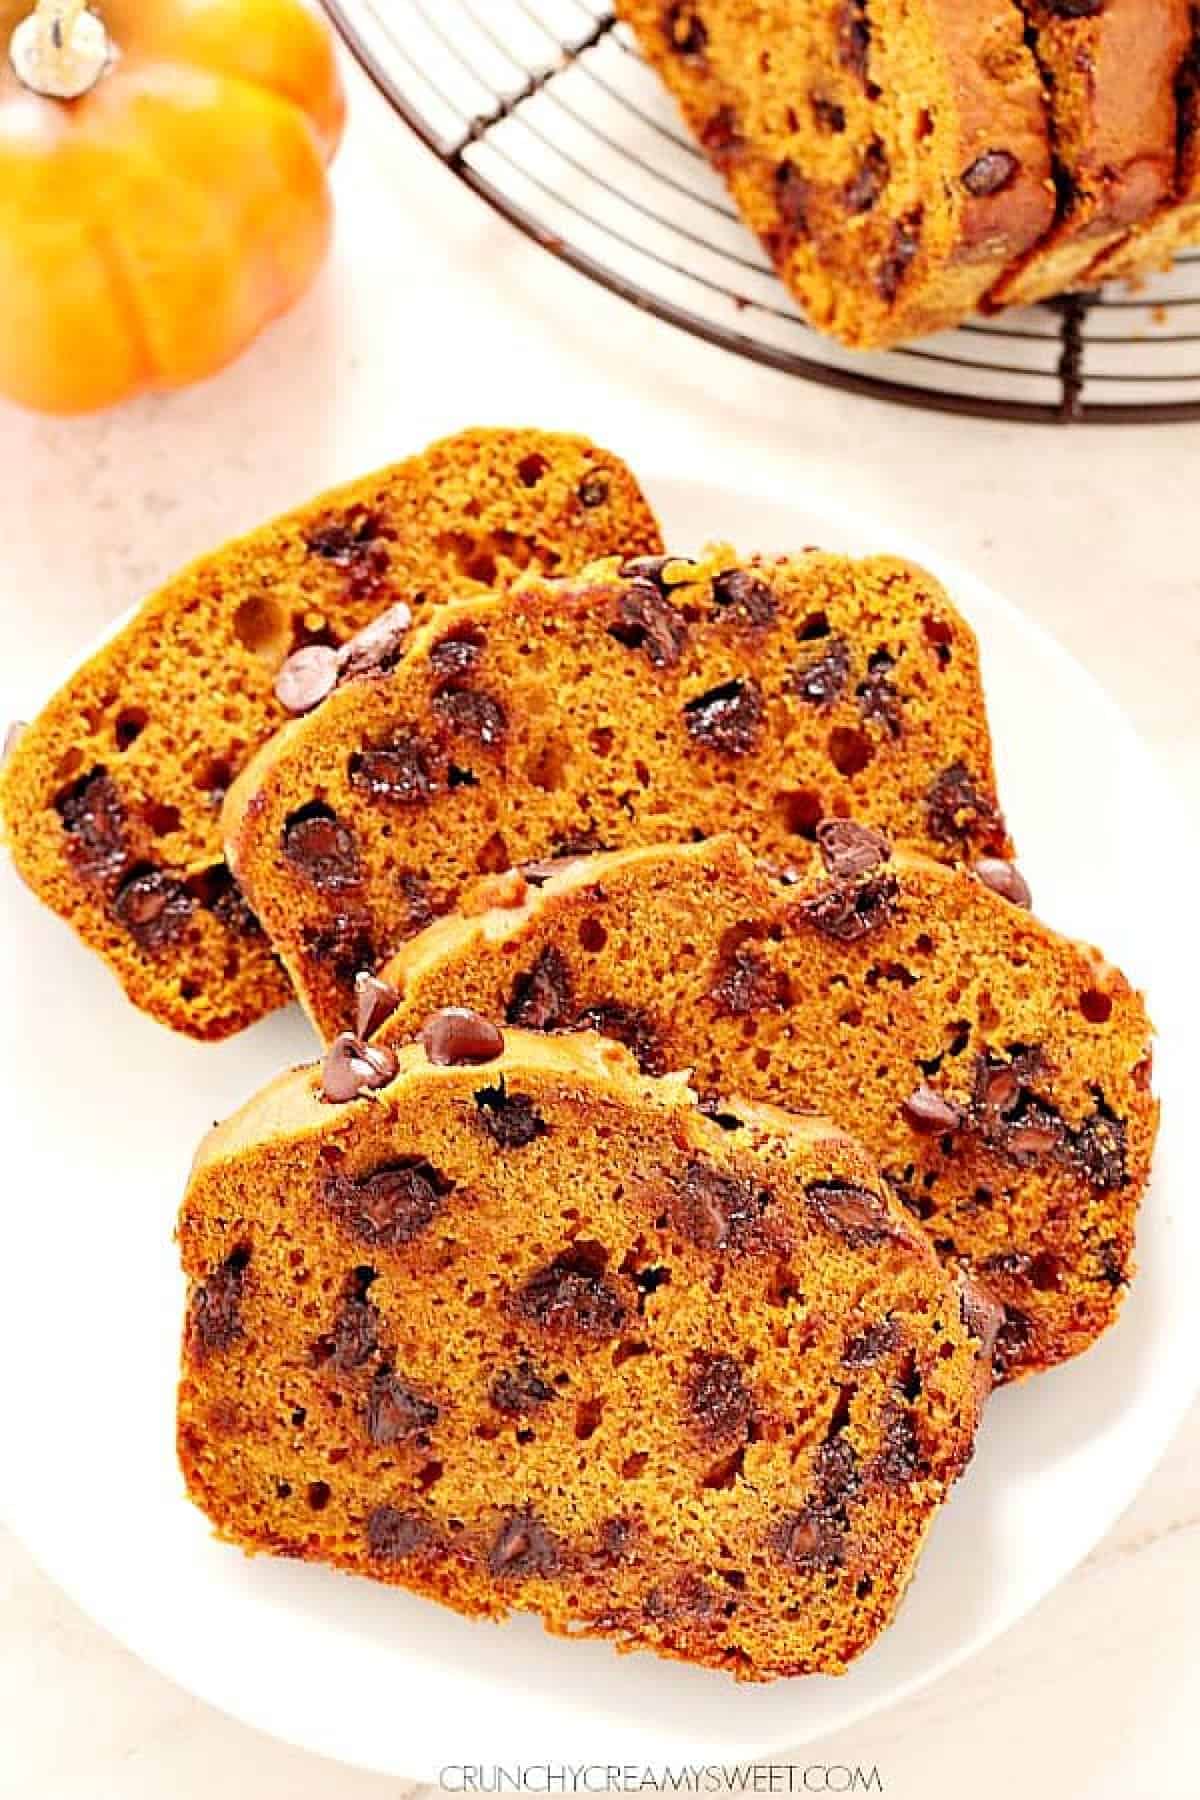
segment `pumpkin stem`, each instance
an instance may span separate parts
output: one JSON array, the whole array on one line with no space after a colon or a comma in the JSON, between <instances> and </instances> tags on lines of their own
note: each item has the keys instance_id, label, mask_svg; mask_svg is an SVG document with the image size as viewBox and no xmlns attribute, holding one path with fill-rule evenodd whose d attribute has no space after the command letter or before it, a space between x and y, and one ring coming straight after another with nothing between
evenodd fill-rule
<instances>
[{"instance_id":1,"label":"pumpkin stem","mask_svg":"<svg viewBox=\"0 0 1200 1800\"><path fill-rule=\"evenodd\" d=\"M96 14L86 9L87 0L37 0L36 10L17 26L10 41L9 57L17 78L30 90L47 98L74 99L88 92L100 78L111 61L112 47L104 26Z\"/></svg>"}]
</instances>

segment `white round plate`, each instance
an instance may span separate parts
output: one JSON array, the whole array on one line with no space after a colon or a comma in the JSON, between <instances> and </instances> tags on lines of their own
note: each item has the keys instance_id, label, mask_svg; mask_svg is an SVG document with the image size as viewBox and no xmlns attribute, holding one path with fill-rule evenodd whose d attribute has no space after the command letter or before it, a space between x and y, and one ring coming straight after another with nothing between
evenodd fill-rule
<instances>
[{"instance_id":1,"label":"white round plate","mask_svg":"<svg viewBox=\"0 0 1200 1800\"><path fill-rule=\"evenodd\" d=\"M812 542L858 551L893 549L933 565L980 633L1004 800L1041 916L1101 944L1147 991L1160 1034L1158 1069L1165 1114L1152 1189L1142 1212L1139 1273L1118 1327L1081 1361L995 1398L973 1464L939 1521L897 1624L846 1676L740 1687L723 1676L547 1637L533 1619L474 1625L421 1600L321 1569L242 1555L216 1543L184 1496L173 1453L173 1392L183 1291L171 1231L194 1145L204 1129L283 1065L312 1055L312 1038L295 1009L218 1048L178 1040L124 1004L107 971L5 871L0 879L0 929L7 998L0 1020L0 1084L9 1112L4 1144L5 1240L0 1266L0 1381L4 1385L0 1509L46 1570L109 1631L185 1688L255 1726L334 1758L399 1776L433 1779L445 1764L732 1762L778 1753L860 1718L941 1675L1033 1607L1098 1540L1134 1494L1178 1423L1196 1384L1195 1297L1200 1288L1198 1169L1187 1134L1197 1080L1191 1041L1200 1001L1191 935L1196 866L1170 791L1129 725L1080 668L1025 617L970 577L862 522L786 495L741 494L670 477L649 484L672 546L694 550L712 538L781 551Z\"/></svg>"}]
</instances>

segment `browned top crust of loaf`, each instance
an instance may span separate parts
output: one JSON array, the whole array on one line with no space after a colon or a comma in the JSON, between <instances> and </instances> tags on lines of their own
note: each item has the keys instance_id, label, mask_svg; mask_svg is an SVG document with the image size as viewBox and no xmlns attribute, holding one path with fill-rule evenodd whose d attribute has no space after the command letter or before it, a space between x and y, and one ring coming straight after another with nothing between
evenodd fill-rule
<instances>
[{"instance_id":1,"label":"browned top crust of loaf","mask_svg":"<svg viewBox=\"0 0 1200 1800\"><path fill-rule=\"evenodd\" d=\"M938 584L923 570L889 557L855 560L819 552L742 561L719 549L700 562L660 559L598 565L574 583L529 582L508 595L460 602L426 623L393 673L347 683L268 744L231 790L224 819L229 860L320 1030L328 1037L354 1018L354 978L455 903L476 877L567 850L697 838L731 827L768 858L788 859L822 818L853 813L943 861L1010 853L998 806L975 639Z\"/></svg>"},{"instance_id":2,"label":"browned top crust of loaf","mask_svg":"<svg viewBox=\"0 0 1200 1800\"><path fill-rule=\"evenodd\" d=\"M945 1271L859 1147L824 1121L745 1105L716 1123L702 1116L683 1080L648 1081L619 1047L589 1035L562 1041L515 1031L487 1063L434 1064L420 1044L399 1052L391 1082L343 1106L323 1101L320 1071L300 1069L280 1078L203 1146L182 1208L179 1236L189 1287L178 1417L178 1449L191 1494L227 1541L377 1577L480 1617L532 1611L555 1633L598 1636L752 1679L843 1669L891 1620L932 1517L969 1456L988 1377L993 1311Z\"/></svg>"},{"instance_id":3,"label":"browned top crust of loaf","mask_svg":"<svg viewBox=\"0 0 1200 1800\"><path fill-rule=\"evenodd\" d=\"M1173 192L1176 163L1177 109L1174 83L1189 41L1190 0L1020 0L1029 40L1046 82L1059 201L1056 225L1034 252L1002 278L992 297L994 305L1027 304L1067 290L1093 277L1093 264L1125 240L1131 227L1149 218Z\"/></svg>"},{"instance_id":4,"label":"browned top crust of loaf","mask_svg":"<svg viewBox=\"0 0 1200 1800\"><path fill-rule=\"evenodd\" d=\"M625 1041L648 1071L688 1068L706 1096L740 1095L828 1112L861 1138L943 1257L986 1285L1006 1308L996 1356L998 1376L1024 1375L1084 1351L1115 1319L1131 1274L1136 1214L1149 1174L1159 1112L1151 1091L1150 1026L1141 996L1093 949L1060 937L1000 893L1026 897L1010 865L982 863L980 877L886 850L872 835L844 826L821 828L823 851L785 883L773 878L730 838L587 858L501 888L493 909L437 922L381 971L386 998L376 1002L377 1043L403 1043L447 999L556 1032L590 1027Z\"/></svg>"},{"instance_id":5,"label":"browned top crust of loaf","mask_svg":"<svg viewBox=\"0 0 1200 1800\"><path fill-rule=\"evenodd\" d=\"M1055 206L1047 112L1037 65L1024 40L1024 17L1012 0L723 0L618 0L617 9L670 89L688 122L812 323L855 348L879 348L956 324L975 310L1006 269L1033 247L1053 223Z\"/></svg>"},{"instance_id":6,"label":"browned top crust of loaf","mask_svg":"<svg viewBox=\"0 0 1200 1800\"><path fill-rule=\"evenodd\" d=\"M79 670L20 737L0 779L0 816L18 871L33 891L106 959L134 1003L176 1029L204 1039L226 1036L289 1000L290 986L224 864L218 821L225 791L248 757L289 716L274 691L282 663L298 647L340 645L395 602L406 602L418 622L452 594L493 586L530 569L553 575L573 572L600 554L658 550L658 526L632 475L618 459L581 438L524 430L472 430L442 441L415 458L335 490L189 566L143 604L130 622Z\"/></svg>"}]
</instances>

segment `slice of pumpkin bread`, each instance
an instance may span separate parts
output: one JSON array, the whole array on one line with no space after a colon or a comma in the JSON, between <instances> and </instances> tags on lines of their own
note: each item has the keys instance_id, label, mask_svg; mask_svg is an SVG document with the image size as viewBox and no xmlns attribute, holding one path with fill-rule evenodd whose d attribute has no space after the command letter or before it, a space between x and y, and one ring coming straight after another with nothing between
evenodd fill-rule
<instances>
[{"instance_id":1,"label":"slice of pumpkin bread","mask_svg":"<svg viewBox=\"0 0 1200 1800\"><path fill-rule=\"evenodd\" d=\"M930 1522L969 1456L988 1379L994 1310L947 1273L859 1147L825 1122L747 1105L711 1122L681 1079L647 1080L622 1048L592 1036L560 1040L498 1029L461 1010L430 1021L422 1042L396 1053L339 1042L320 1069L289 1072L204 1142L183 1204L179 1234L189 1287L178 1417L178 1447L191 1495L229 1542L372 1575L476 1616L532 1611L554 1632L601 1636L752 1679L843 1669L892 1619Z\"/></svg>"},{"instance_id":2,"label":"slice of pumpkin bread","mask_svg":"<svg viewBox=\"0 0 1200 1800\"><path fill-rule=\"evenodd\" d=\"M926 572L890 557L860 561L818 552L740 562L723 550L698 563L658 558L599 564L572 583L526 582L511 593L458 602L427 621L394 671L346 680L314 711L284 728L232 787L224 814L228 858L320 1030L328 1037L354 1017L353 978L453 904L478 876L580 845L610 848L699 837L732 827L765 856L787 858L820 818L853 812L934 856L950 861L1009 851L998 807L975 638L939 586Z\"/></svg>"},{"instance_id":3,"label":"slice of pumpkin bread","mask_svg":"<svg viewBox=\"0 0 1200 1800\"><path fill-rule=\"evenodd\" d=\"M19 738L0 776L0 817L18 872L35 893L106 959L134 1003L176 1029L204 1039L226 1036L288 1001L290 986L223 860L218 816L225 791L246 760L296 708L310 703L352 658L345 643L388 609L388 630L375 633L372 653L400 654L409 617L417 621L455 592L503 583L528 570L563 575L610 551L654 551L659 543L655 520L632 475L619 460L584 439L528 430L477 430L443 440L424 454L331 492L193 564L166 584L78 671Z\"/></svg>"},{"instance_id":4,"label":"slice of pumpkin bread","mask_svg":"<svg viewBox=\"0 0 1200 1800\"><path fill-rule=\"evenodd\" d=\"M414 1035L426 1014L451 998L521 1024L562 1031L587 1026L624 1040L649 1071L689 1069L706 1095L734 1094L829 1112L860 1137L941 1255L987 1285L1006 1310L996 1350L998 1375L1022 1375L1082 1352L1115 1320L1131 1271L1136 1215L1149 1173L1158 1115L1150 1089L1150 1027L1141 997L1094 950L1058 936L1005 896L1027 897L1012 865L984 862L975 876L888 850L877 835L841 821L820 827L823 855L781 882L730 838L595 857L503 883L503 907L434 924L363 989L364 1023L393 1045Z\"/></svg>"}]
</instances>

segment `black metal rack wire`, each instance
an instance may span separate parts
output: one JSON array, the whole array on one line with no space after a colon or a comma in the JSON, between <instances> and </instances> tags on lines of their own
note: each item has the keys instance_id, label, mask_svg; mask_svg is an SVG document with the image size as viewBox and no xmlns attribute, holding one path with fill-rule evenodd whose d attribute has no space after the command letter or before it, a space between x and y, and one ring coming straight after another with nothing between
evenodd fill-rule
<instances>
[{"instance_id":1,"label":"black metal rack wire","mask_svg":"<svg viewBox=\"0 0 1200 1800\"><path fill-rule=\"evenodd\" d=\"M481 199L552 254L644 311L732 352L802 378L896 402L970 415L1036 422L1144 423L1200 419L1200 253L1191 253L1137 291L1114 287L967 324L911 346L868 356L847 351L808 328L700 151L688 140L669 99L604 0L325 0L340 31L381 92L422 141Z\"/></svg>"}]
</instances>

